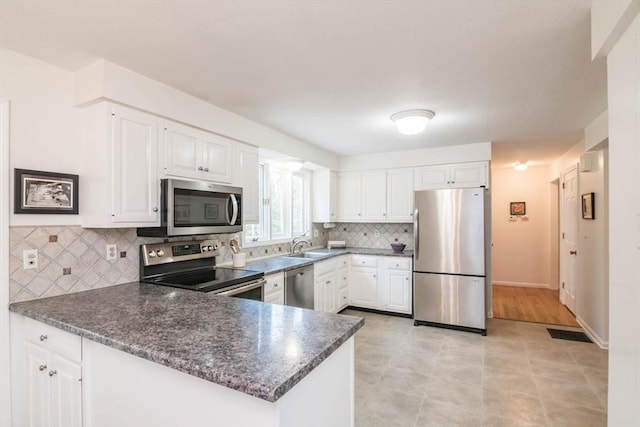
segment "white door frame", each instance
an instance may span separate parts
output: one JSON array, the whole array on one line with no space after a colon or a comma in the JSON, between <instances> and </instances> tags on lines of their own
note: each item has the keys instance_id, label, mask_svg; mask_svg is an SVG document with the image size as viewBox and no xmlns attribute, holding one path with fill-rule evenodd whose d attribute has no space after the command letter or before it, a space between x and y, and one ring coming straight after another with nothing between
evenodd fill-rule
<instances>
[{"instance_id":1,"label":"white door frame","mask_svg":"<svg viewBox=\"0 0 640 427\"><path fill-rule=\"evenodd\" d=\"M564 245L563 238L566 228L565 222L567 205L565 205L564 188L564 176L575 171L576 177L576 185L579 190L579 174L578 163L561 172L560 177L560 199L559 203L560 217L559 252L559 265L560 273L559 294L560 302L570 308L565 298L564 281L567 276L567 270L570 264L569 260L569 256ZM573 291L575 300L577 301L579 292L579 288L577 280L577 271L574 271L573 277L575 282ZM579 227L578 211L572 212L575 217L577 227ZM573 313L577 318L577 307L573 307ZM576 243L580 232L576 230ZM576 197L579 198L579 191L576 191ZM577 270L576 262L573 269Z\"/></svg>"},{"instance_id":2,"label":"white door frame","mask_svg":"<svg viewBox=\"0 0 640 427\"><path fill-rule=\"evenodd\" d=\"M4 209L0 209L0 253L4 254L0 258L0 426L11 426L10 366L9 311L8 312L9 296L9 220L10 192L9 183L10 179L9 160L9 100L0 99L0 206L4 205Z\"/></svg>"}]
</instances>

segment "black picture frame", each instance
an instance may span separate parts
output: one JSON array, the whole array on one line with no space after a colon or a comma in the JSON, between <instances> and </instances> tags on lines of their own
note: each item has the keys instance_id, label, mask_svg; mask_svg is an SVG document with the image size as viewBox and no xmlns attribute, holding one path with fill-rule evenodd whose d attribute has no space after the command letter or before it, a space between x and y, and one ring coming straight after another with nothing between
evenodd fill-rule
<instances>
[{"instance_id":1,"label":"black picture frame","mask_svg":"<svg viewBox=\"0 0 640 427\"><path fill-rule=\"evenodd\" d=\"M14 168L14 214L79 214L79 175Z\"/></svg>"},{"instance_id":2,"label":"black picture frame","mask_svg":"<svg viewBox=\"0 0 640 427\"><path fill-rule=\"evenodd\" d=\"M510 215L513 216L521 216L526 215L526 202L510 202Z\"/></svg>"},{"instance_id":3,"label":"black picture frame","mask_svg":"<svg viewBox=\"0 0 640 427\"><path fill-rule=\"evenodd\" d=\"M582 195L582 218L586 220L595 220L595 195L592 191L591 193L587 193Z\"/></svg>"}]
</instances>

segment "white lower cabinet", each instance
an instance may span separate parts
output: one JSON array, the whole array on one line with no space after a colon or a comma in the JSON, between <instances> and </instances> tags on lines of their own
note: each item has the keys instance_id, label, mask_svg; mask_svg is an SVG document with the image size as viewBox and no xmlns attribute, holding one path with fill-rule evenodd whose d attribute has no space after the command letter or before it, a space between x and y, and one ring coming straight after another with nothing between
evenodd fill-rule
<instances>
[{"instance_id":1,"label":"white lower cabinet","mask_svg":"<svg viewBox=\"0 0 640 427\"><path fill-rule=\"evenodd\" d=\"M264 302L275 304L284 304L284 272L279 272L281 273L277 273L265 276L266 283L264 287Z\"/></svg>"},{"instance_id":2,"label":"white lower cabinet","mask_svg":"<svg viewBox=\"0 0 640 427\"><path fill-rule=\"evenodd\" d=\"M339 288L337 284L337 268L338 264L336 259L328 259L330 260L321 261L314 263L314 309L318 311L336 313L338 310L338 297L337 292Z\"/></svg>"},{"instance_id":3,"label":"white lower cabinet","mask_svg":"<svg viewBox=\"0 0 640 427\"><path fill-rule=\"evenodd\" d=\"M337 278L338 288L337 310L340 311L345 308L349 305L349 255L345 255L337 258L338 266Z\"/></svg>"},{"instance_id":4,"label":"white lower cabinet","mask_svg":"<svg viewBox=\"0 0 640 427\"><path fill-rule=\"evenodd\" d=\"M349 297L351 306L408 314L412 313L412 277L411 258L362 255L351 255L351 266L349 274Z\"/></svg>"},{"instance_id":5,"label":"white lower cabinet","mask_svg":"<svg viewBox=\"0 0 640 427\"><path fill-rule=\"evenodd\" d=\"M35 427L78 427L82 425L82 395L81 338L44 324L12 313L11 317L12 327L12 388L14 419L14 424Z\"/></svg>"}]
</instances>

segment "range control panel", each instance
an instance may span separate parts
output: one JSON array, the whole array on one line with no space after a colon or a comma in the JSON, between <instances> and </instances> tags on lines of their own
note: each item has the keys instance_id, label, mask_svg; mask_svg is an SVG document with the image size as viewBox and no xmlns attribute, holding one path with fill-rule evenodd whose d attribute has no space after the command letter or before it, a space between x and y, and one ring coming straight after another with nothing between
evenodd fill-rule
<instances>
[{"instance_id":1,"label":"range control panel","mask_svg":"<svg viewBox=\"0 0 640 427\"><path fill-rule=\"evenodd\" d=\"M218 247L215 241L211 240L203 240L201 241L173 242L149 244L141 245L141 256L145 266L162 264L195 259L212 258L218 255Z\"/></svg>"}]
</instances>

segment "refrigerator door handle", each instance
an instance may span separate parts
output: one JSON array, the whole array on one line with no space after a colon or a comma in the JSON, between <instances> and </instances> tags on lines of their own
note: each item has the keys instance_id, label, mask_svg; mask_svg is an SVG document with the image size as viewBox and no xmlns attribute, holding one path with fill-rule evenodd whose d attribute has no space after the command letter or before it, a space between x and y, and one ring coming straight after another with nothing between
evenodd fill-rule
<instances>
[{"instance_id":1,"label":"refrigerator door handle","mask_svg":"<svg viewBox=\"0 0 640 427\"><path fill-rule=\"evenodd\" d=\"M419 212L418 208L415 208L414 215L414 254L416 259L420 258L419 257L419 240L420 242L419 235Z\"/></svg>"}]
</instances>

